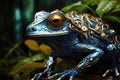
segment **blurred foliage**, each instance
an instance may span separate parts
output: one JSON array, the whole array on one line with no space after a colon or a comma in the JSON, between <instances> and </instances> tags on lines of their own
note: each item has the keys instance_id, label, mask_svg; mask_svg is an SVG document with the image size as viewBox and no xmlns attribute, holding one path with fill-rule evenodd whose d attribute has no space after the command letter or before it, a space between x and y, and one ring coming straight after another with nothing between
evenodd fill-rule
<instances>
[{"instance_id":1,"label":"blurred foliage","mask_svg":"<svg viewBox=\"0 0 120 80\"><path fill-rule=\"evenodd\" d=\"M43 65L33 61L42 60L44 59L44 56L42 54L38 54L31 57L27 58L26 58L18 62L16 66L14 66L14 67L10 73L8 74L14 75L20 72L21 71L25 70L24 69L34 68L38 67L36 68L43 68L44 67L44 63Z\"/></svg>"},{"instance_id":2,"label":"blurred foliage","mask_svg":"<svg viewBox=\"0 0 120 80\"><path fill-rule=\"evenodd\" d=\"M65 7L61 9L62 11L66 13L67 12L72 11L76 11L82 13L90 13L94 15L95 16L99 16L99 17L104 19L107 18L112 21L114 21L120 23L120 15L119 17L120 11L120 3L116 0L96 0L98 1L94 0L85 0L82 2L80 1Z\"/></svg>"},{"instance_id":3,"label":"blurred foliage","mask_svg":"<svg viewBox=\"0 0 120 80\"><path fill-rule=\"evenodd\" d=\"M44 66L45 65L48 58L48 56L52 51L50 47L45 44L44 43L40 44L36 41L35 40L27 39L26 40L22 39L18 40L19 41L20 42L15 42L14 39L17 40L13 36L8 36L11 34L8 34L4 33L7 31L4 31L4 32L0 37L1 42L0 59L0 67L1 65L0 72L0 80L30 80L31 76L33 76L35 73L43 70ZM17 29L21 29L26 27L26 25L33 20L33 14L35 10L35 12L43 9L48 10L53 10L56 8L61 9L59 8L63 8L61 10L66 13L72 11L77 11L80 13L89 13L95 16L97 16L104 20L106 23L110 24L112 28L116 29L116 30L119 34L120 24L120 1L118 0L78 0L58 0L58 2L55 0L51 0L53 1L47 0L46 2L46 4L44 0L35 1L31 0L26 0L26 1L22 3L22 2L16 0L16 3L15 8L18 8L18 10L21 10L21 5L22 5L26 8L22 11L24 12L20 11L18 14L22 17L17 22L17 18L15 18L15 24L17 24L13 26L17 26L19 25L20 28L14 28L15 30ZM63 62L62 59L58 58L57 61L59 64L57 69L59 69L65 66L66 63ZM15 37L17 32L13 31L15 34ZM26 31L22 30L20 30L24 32ZM13 19L11 20L11 19L9 20L14 21ZM25 26L25 27L20 27L21 26ZM22 35L17 35L17 36L21 36ZM13 38L13 39L11 41L11 38ZM20 34L20 31L18 31L19 33ZM38 4L42 3L41 4L41 5ZM9 28L6 29L9 30ZM8 10L7 7L6 9ZM20 23L22 22L23 24ZM20 4L18 3L20 2ZM35 2L35 6L34 4ZM12 26L14 25L10 25ZM21 34L23 34L22 32ZM76 2L77 1L79 2ZM73 3L74 2L76 3ZM59 4L60 3L62 4ZM27 4L29 5L26 5ZM64 6L66 7L63 7ZM25 22L27 23L24 23ZM9 23L8 24L9 26Z\"/></svg>"},{"instance_id":4,"label":"blurred foliage","mask_svg":"<svg viewBox=\"0 0 120 80\"><path fill-rule=\"evenodd\" d=\"M26 57L23 59L19 61L18 62L13 68L10 72L9 74L11 75L15 75L21 73L21 72L25 74L31 76L28 74L31 74L34 70L33 69L37 68L39 68L43 69L44 68L46 63L48 59L48 56L52 51L50 47L44 44L38 45L37 41L29 39L27 40L25 40L24 44L25 42L25 44L29 49L30 50L33 52L29 52L29 54L33 54L31 53L34 52L34 55L29 56L31 57ZM57 63L61 62L61 60L59 57L57 60ZM28 72L30 70L32 69L32 70L32 71ZM24 80L22 76L21 78L23 80ZM27 71L27 74L26 72Z\"/></svg>"}]
</instances>

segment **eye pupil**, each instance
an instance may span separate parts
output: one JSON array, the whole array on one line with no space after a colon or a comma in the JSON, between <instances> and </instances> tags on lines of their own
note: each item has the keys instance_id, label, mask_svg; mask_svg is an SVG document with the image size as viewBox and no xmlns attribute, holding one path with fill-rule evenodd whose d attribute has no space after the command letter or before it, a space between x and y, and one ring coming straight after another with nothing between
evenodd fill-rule
<instances>
[{"instance_id":1,"label":"eye pupil","mask_svg":"<svg viewBox=\"0 0 120 80\"><path fill-rule=\"evenodd\" d=\"M53 22L57 23L57 22L61 21L58 19L54 19Z\"/></svg>"}]
</instances>

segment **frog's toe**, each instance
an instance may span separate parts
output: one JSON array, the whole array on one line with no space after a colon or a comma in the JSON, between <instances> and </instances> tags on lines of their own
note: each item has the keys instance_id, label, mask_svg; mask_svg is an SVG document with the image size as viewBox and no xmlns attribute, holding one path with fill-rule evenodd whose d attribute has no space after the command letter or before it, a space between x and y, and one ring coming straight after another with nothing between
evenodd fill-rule
<instances>
[{"instance_id":1,"label":"frog's toe","mask_svg":"<svg viewBox=\"0 0 120 80\"><path fill-rule=\"evenodd\" d=\"M49 79L53 79L62 80L68 78L66 79L73 80L79 73L79 71L75 69L71 69L73 70L67 70L63 72L59 73L57 73L49 77Z\"/></svg>"},{"instance_id":2,"label":"frog's toe","mask_svg":"<svg viewBox=\"0 0 120 80\"><path fill-rule=\"evenodd\" d=\"M75 74L73 74L71 75L69 80L73 80L77 75Z\"/></svg>"},{"instance_id":3,"label":"frog's toe","mask_svg":"<svg viewBox=\"0 0 120 80\"><path fill-rule=\"evenodd\" d=\"M110 75L115 76L120 76L120 66L118 66L107 70L106 71L102 76L105 77Z\"/></svg>"},{"instance_id":4,"label":"frog's toe","mask_svg":"<svg viewBox=\"0 0 120 80\"><path fill-rule=\"evenodd\" d=\"M56 80L62 80L68 75L70 74L68 73L66 73L62 75Z\"/></svg>"},{"instance_id":5,"label":"frog's toe","mask_svg":"<svg viewBox=\"0 0 120 80\"><path fill-rule=\"evenodd\" d=\"M30 80L39 80L39 79L42 74L43 73L37 73L39 74L35 74L35 76Z\"/></svg>"},{"instance_id":6,"label":"frog's toe","mask_svg":"<svg viewBox=\"0 0 120 80\"><path fill-rule=\"evenodd\" d=\"M35 74L35 76L30 80L46 80L47 79L47 75L44 73L37 73L39 74Z\"/></svg>"},{"instance_id":7,"label":"frog's toe","mask_svg":"<svg viewBox=\"0 0 120 80\"><path fill-rule=\"evenodd\" d=\"M66 73L68 71L66 71L59 73L55 73L55 74L48 77L48 79L55 79L60 77Z\"/></svg>"}]
</instances>

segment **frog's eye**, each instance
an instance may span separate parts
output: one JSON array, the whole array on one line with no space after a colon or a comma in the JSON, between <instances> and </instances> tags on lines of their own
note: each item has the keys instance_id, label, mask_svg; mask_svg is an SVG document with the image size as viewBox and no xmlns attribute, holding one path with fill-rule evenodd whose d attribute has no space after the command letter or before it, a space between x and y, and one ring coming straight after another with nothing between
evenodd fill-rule
<instances>
[{"instance_id":1,"label":"frog's eye","mask_svg":"<svg viewBox=\"0 0 120 80\"><path fill-rule=\"evenodd\" d=\"M55 14L50 15L48 19L48 21L50 25L51 26L55 28L57 28L61 27L61 26L65 21L65 19L63 15L58 13L53 13Z\"/></svg>"}]
</instances>

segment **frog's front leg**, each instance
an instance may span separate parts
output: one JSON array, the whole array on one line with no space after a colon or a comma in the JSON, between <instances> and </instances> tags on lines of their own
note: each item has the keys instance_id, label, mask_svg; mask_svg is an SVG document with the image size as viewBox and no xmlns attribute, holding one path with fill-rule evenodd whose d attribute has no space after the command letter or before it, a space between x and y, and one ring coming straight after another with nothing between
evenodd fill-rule
<instances>
[{"instance_id":1,"label":"frog's front leg","mask_svg":"<svg viewBox=\"0 0 120 80\"><path fill-rule=\"evenodd\" d=\"M110 54L112 59L112 63L110 64L112 64L112 68L111 68L107 70L106 71L102 76L105 77L109 75L110 77L111 75L117 77L120 75L119 70L120 72L120 65L118 60L117 60L115 56L116 52L117 48L118 49L116 45L114 44L109 44L107 47L108 50Z\"/></svg>"},{"instance_id":2,"label":"frog's front leg","mask_svg":"<svg viewBox=\"0 0 120 80\"><path fill-rule=\"evenodd\" d=\"M46 67L44 71L40 73L36 74L35 75L31 80L46 80L48 77L49 76L51 75L53 69L56 62L56 58L52 53L49 57L47 64L44 66Z\"/></svg>"},{"instance_id":3,"label":"frog's front leg","mask_svg":"<svg viewBox=\"0 0 120 80\"><path fill-rule=\"evenodd\" d=\"M57 78L57 80L61 80L67 77L68 78L70 79L68 80L73 80L75 77L79 75L81 71L88 67L89 67L98 62L98 61L103 54L104 53L103 50L92 45L80 43L78 45L78 42L75 46L74 44L73 51L81 52L79 53L82 54L80 53L85 52L89 53L88 56L87 56L74 68L70 70L65 70L64 72L58 73L55 74L49 77L50 79L53 78Z\"/></svg>"},{"instance_id":4,"label":"frog's front leg","mask_svg":"<svg viewBox=\"0 0 120 80\"><path fill-rule=\"evenodd\" d=\"M82 69L85 69L85 68L92 66L94 64L97 63L99 59L102 57L103 54L104 54L104 51L102 49L95 47L94 45L87 45L87 44L78 44L77 46L80 47L83 50L83 52L89 52L90 54L84 58L77 66L78 69L82 70ZM82 51L81 51L82 52Z\"/></svg>"}]
</instances>

